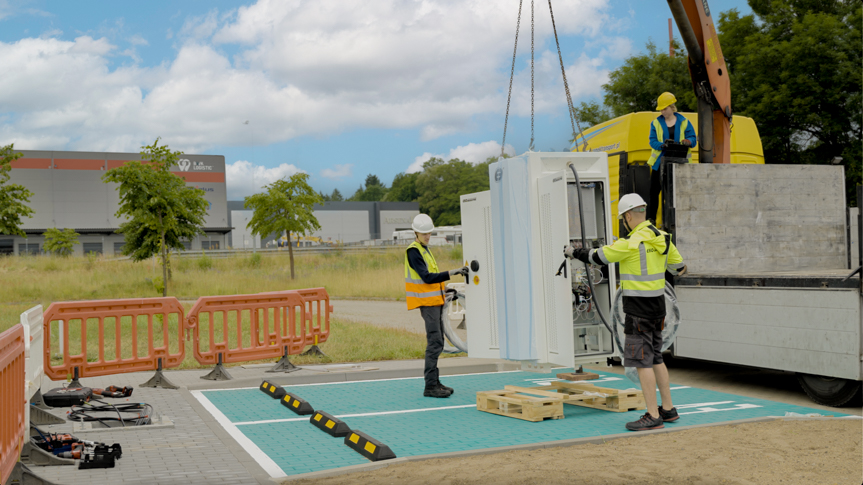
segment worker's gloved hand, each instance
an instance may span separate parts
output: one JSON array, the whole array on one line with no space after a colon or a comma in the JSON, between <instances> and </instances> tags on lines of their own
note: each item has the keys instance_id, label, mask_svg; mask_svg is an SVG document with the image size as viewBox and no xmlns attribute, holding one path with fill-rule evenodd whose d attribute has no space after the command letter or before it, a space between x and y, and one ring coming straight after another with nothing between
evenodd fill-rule
<instances>
[{"instance_id":1,"label":"worker's gloved hand","mask_svg":"<svg viewBox=\"0 0 863 485\"><path fill-rule=\"evenodd\" d=\"M590 249L584 248L574 249L574 258L579 260L585 263L589 262Z\"/></svg>"},{"instance_id":2,"label":"worker's gloved hand","mask_svg":"<svg viewBox=\"0 0 863 485\"><path fill-rule=\"evenodd\" d=\"M449 273L450 276L460 275L466 277L468 274L469 268L466 266L463 267L458 269L450 270Z\"/></svg>"},{"instance_id":3,"label":"worker's gloved hand","mask_svg":"<svg viewBox=\"0 0 863 485\"><path fill-rule=\"evenodd\" d=\"M564 254L567 259L574 259L574 255L575 247L574 249L571 245L564 247Z\"/></svg>"},{"instance_id":4,"label":"worker's gloved hand","mask_svg":"<svg viewBox=\"0 0 863 485\"><path fill-rule=\"evenodd\" d=\"M680 276L686 274L688 268L685 264L684 267L679 271L677 275Z\"/></svg>"},{"instance_id":5,"label":"worker's gloved hand","mask_svg":"<svg viewBox=\"0 0 863 485\"><path fill-rule=\"evenodd\" d=\"M688 147L692 145L691 141L687 139L684 139L682 143L684 145Z\"/></svg>"}]
</instances>

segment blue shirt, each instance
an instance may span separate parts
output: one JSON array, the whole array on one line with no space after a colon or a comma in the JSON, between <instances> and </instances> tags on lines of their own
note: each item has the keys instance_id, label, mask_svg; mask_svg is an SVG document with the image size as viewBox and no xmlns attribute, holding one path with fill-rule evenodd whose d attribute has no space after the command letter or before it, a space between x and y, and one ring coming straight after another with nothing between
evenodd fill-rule
<instances>
[{"instance_id":1,"label":"blue shirt","mask_svg":"<svg viewBox=\"0 0 863 485\"><path fill-rule=\"evenodd\" d=\"M652 149L663 151L651 167L654 171L658 170L661 159L664 154L662 147L664 140L672 138L669 134L668 128L662 115L657 118L663 131L663 135L661 140L657 139L655 131L652 122L649 128L649 143ZM685 138L691 142L690 149L697 147L697 138L693 127L693 123L689 122L684 133ZM683 124L684 116L678 113L674 113L676 119L675 126L677 130ZM677 136L674 136L674 141L677 142Z\"/></svg>"}]
</instances>

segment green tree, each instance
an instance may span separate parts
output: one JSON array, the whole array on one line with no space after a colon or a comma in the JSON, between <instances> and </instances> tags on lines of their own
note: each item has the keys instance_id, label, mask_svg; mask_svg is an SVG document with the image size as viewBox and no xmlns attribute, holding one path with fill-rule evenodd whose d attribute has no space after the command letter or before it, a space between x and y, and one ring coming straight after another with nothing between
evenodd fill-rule
<instances>
[{"instance_id":1,"label":"green tree","mask_svg":"<svg viewBox=\"0 0 863 485\"><path fill-rule=\"evenodd\" d=\"M318 195L323 202L330 201L332 200L330 196L326 194L325 195L322 191L318 191Z\"/></svg>"},{"instance_id":2,"label":"green tree","mask_svg":"<svg viewBox=\"0 0 863 485\"><path fill-rule=\"evenodd\" d=\"M384 200L389 201L401 201L410 202L417 201L419 197L416 184L417 179L419 176L419 172L409 174L403 173L396 174Z\"/></svg>"},{"instance_id":3,"label":"green tree","mask_svg":"<svg viewBox=\"0 0 863 485\"><path fill-rule=\"evenodd\" d=\"M354 201L380 201L384 200L388 190L380 181L376 175L370 174L366 177L365 183L365 187L361 186L360 187L349 200Z\"/></svg>"},{"instance_id":4,"label":"green tree","mask_svg":"<svg viewBox=\"0 0 863 485\"><path fill-rule=\"evenodd\" d=\"M576 117L580 124L582 129L586 129L612 119L612 115L609 108L600 105L594 101L588 102L581 102L578 107L574 107Z\"/></svg>"},{"instance_id":5,"label":"green tree","mask_svg":"<svg viewBox=\"0 0 863 485\"><path fill-rule=\"evenodd\" d=\"M34 194L21 185L7 183L10 178L11 163L23 155L14 151L14 143L0 148L0 234L19 235L26 238L26 234L19 227L22 223L21 218L26 217L31 217L34 211L27 205Z\"/></svg>"},{"instance_id":6,"label":"green tree","mask_svg":"<svg viewBox=\"0 0 863 485\"><path fill-rule=\"evenodd\" d=\"M846 180L849 202L856 200L855 186L861 183L861 161L863 157L863 96L863 53L861 35L863 20L863 4L858 0L749 0L754 14L742 16L735 9L722 13L719 20L720 40L730 73L732 85L732 103L735 113L751 117L757 122L767 163L792 163L827 164L836 156L842 156L847 167Z\"/></svg>"},{"instance_id":7,"label":"green tree","mask_svg":"<svg viewBox=\"0 0 863 485\"><path fill-rule=\"evenodd\" d=\"M697 111L697 103L688 70L686 53L675 40L676 57L670 57L666 52L658 52L655 44L651 42L646 43L647 53L631 57L625 60L622 66L609 74L609 82L602 86L604 93L604 103L615 117L638 111L655 111L657 97L665 91L673 93L677 99L676 105L679 111Z\"/></svg>"},{"instance_id":8,"label":"green tree","mask_svg":"<svg viewBox=\"0 0 863 485\"><path fill-rule=\"evenodd\" d=\"M177 163L182 152L170 150L167 145L160 146L158 137L152 145L142 147L141 156L143 161L133 161L108 171L102 178L105 183L117 183L121 203L115 217L127 219L116 232L124 235L125 245L122 253L131 256L133 261L140 261L158 254L161 259L163 271L163 296L167 296L168 278L168 252L171 248L184 250L183 241L192 239L203 232L201 228L209 205L204 196L204 190L186 186L184 180L170 172L171 167Z\"/></svg>"},{"instance_id":9,"label":"green tree","mask_svg":"<svg viewBox=\"0 0 863 485\"><path fill-rule=\"evenodd\" d=\"M333 201L344 201L344 197L343 196L337 188L335 188L330 196L330 200Z\"/></svg>"},{"instance_id":10,"label":"green tree","mask_svg":"<svg viewBox=\"0 0 863 485\"><path fill-rule=\"evenodd\" d=\"M60 256L67 257L71 255L75 244L78 244L78 238L79 234L72 229L68 228L62 230L55 228L50 228L42 235L46 238L43 247L46 252L50 252Z\"/></svg>"},{"instance_id":11,"label":"green tree","mask_svg":"<svg viewBox=\"0 0 863 485\"><path fill-rule=\"evenodd\" d=\"M308 174L302 173L296 173L287 180L281 179L265 187L266 192L253 195L245 198L245 208L254 210L254 214L247 226L252 229L252 235L264 236L274 233L281 234L285 232L289 245L291 279L295 279L292 233L302 235L317 230L321 227L313 213L313 205L323 202L307 182Z\"/></svg>"},{"instance_id":12,"label":"green tree","mask_svg":"<svg viewBox=\"0 0 863 485\"><path fill-rule=\"evenodd\" d=\"M365 182L366 188L370 187L371 186L382 186L382 185L379 178L375 175L371 174L369 174L366 179Z\"/></svg>"},{"instance_id":13,"label":"green tree","mask_svg":"<svg viewBox=\"0 0 863 485\"><path fill-rule=\"evenodd\" d=\"M423 170L417 177L416 186L419 196L420 210L430 216L437 225L457 225L461 223L460 214L460 195L482 191L489 189L488 165L498 159L491 157L484 162L476 165L457 159L452 159L446 162L438 158L432 158L424 163Z\"/></svg>"}]
</instances>

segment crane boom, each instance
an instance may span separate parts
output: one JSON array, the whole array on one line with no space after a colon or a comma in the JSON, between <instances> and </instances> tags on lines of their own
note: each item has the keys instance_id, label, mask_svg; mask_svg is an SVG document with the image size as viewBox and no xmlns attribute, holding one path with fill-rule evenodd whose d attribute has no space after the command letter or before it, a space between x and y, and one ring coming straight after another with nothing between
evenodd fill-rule
<instances>
[{"instance_id":1,"label":"crane boom","mask_svg":"<svg viewBox=\"0 0 863 485\"><path fill-rule=\"evenodd\" d=\"M727 68L710 11L707 0L667 0L687 51L690 75L698 103L699 163L730 163L730 121L732 116L730 84Z\"/></svg>"}]
</instances>

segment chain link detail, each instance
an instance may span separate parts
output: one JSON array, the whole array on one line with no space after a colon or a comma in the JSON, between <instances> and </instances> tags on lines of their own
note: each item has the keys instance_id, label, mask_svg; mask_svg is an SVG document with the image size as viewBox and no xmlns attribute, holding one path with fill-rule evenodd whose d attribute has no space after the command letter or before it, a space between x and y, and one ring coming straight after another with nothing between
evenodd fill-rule
<instances>
[{"instance_id":1,"label":"chain link detail","mask_svg":"<svg viewBox=\"0 0 863 485\"><path fill-rule=\"evenodd\" d=\"M573 142L576 143L578 136L575 130L578 125L578 134L582 136L582 141L585 142L581 151L586 151L587 147L587 142L583 138L583 132L578 121L572 100L571 95L566 76L564 64L559 43L551 1L552 0L548 0L549 7L554 34L556 44L560 63L563 81L573 133Z\"/></svg>"},{"instance_id":2,"label":"chain link detail","mask_svg":"<svg viewBox=\"0 0 863 485\"><path fill-rule=\"evenodd\" d=\"M504 158L505 142L508 122L508 118L511 100L512 87L514 76L514 69L516 58L518 38L520 27L520 19L522 8L522 0L519 0L519 6L517 24L513 54L513 58L512 63L508 94L504 128L503 133L503 137L501 147L501 153L500 158Z\"/></svg>"}]
</instances>

